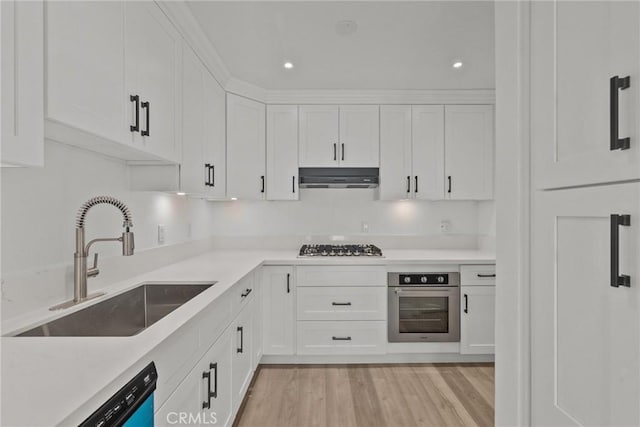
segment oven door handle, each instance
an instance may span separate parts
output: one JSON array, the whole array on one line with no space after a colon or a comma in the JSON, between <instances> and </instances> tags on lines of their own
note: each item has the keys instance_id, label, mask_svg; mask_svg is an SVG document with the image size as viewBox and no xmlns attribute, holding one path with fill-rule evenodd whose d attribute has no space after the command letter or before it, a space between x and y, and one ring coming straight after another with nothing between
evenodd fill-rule
<instances>
[{"instance_id":1,"label":"oven door handle","mask_svg":"<svg viewBox=\"0 0 640 427\"><path fill-rule=\"evenodd\" d=\"M458 287L436 288L428 288L417 290L416 289L406 290L398 287L393 291L398 295L409 296L423 296L426 294L433 294L434 297L437 294L450 294L454 292Z\"/></svg>"}]
</instances>

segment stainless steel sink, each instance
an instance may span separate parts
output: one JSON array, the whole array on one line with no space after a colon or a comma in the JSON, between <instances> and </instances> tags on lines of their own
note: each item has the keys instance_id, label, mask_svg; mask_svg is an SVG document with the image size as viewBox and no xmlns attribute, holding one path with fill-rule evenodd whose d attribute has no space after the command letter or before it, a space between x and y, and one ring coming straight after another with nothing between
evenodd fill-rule
<instances>
[{"instance_id":1,"label":"stainless steel sink","mask_svg":"<svg viewBox=\"0 0 640 427\"><path fill-rule=\"evenodd\" d=\"M187 283L144 283L128 291L88 307L21 333L15 336L21 337L48 336L120 337L135 335L152 325L196 296L215 284L215 282Z\"/></svg>"}]
</instances>

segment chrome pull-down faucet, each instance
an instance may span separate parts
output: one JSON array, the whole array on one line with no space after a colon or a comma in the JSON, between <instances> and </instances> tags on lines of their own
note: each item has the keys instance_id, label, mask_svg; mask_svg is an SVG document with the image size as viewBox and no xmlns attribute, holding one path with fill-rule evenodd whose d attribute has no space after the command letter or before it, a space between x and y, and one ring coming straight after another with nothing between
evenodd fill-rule
<instances>
[{"instance_id":1,"label":"chrome pull-down faucet","mask_svg":"<svg viewBox=\"0 0 640 427\"><path fill-rule=\"evenodd\" d=\"M75 235L75 239L76 247L74 255L74 298L71 300L53 307L49 310L56 310L70 307L82 302L101 296L104 293L99 293L87 295L87 277L96 277L99 273L98 264L98 253L95 254L93 267L87 269L87 260L91 246L96 242L113 241L117 241L122 243L122 252L123 256L130 256L134 254L134 234L130 230L133 225L130 211L124 203L110 196L100 196L90 199L82 205L77 215ZM112 238L100 238L94 239L85 245L85 218L90 208L99 204L109 204L114 206L122 212L124 222L123 225L124 231L120 237Z\"/></svg>"}]
</instances>

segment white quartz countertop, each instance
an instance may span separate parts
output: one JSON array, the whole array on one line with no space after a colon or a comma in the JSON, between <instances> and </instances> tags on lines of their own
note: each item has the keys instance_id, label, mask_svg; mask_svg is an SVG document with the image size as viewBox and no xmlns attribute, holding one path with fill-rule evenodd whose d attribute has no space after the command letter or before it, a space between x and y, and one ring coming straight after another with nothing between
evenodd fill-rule
<instances>
[{"instance_id":1,"label":"white quartz countertop","mask_svg":"<svg viewBox=\"0 0 640 427\"><path fill-rule=\"evenodd\" d=\"M210 305L221 295L246 275L261 265L392 265L447 264L495 264L494 253L474 250L384 250L385 258L363 257L299 258L296 251L219 251L211 252L128 279L103 289L107 294L96 302L135 287L142 282L161 281L216 281L217 283L146 330L132 337L1 337L2 367L2 419L0 424L4 426L50 426L80 422L137 373L146 363L145 356L183 325ZM67 314L86 305L60 312L50 312L46 308L23 319L22 330Z\"/></svg>"}]
</instances>

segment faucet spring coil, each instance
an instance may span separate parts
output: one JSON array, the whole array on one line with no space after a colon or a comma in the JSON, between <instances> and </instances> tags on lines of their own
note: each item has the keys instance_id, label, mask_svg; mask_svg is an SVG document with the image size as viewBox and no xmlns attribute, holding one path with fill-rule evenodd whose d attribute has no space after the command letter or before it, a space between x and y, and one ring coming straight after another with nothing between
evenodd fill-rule
<instances>
[{"instance_id":1,"label":"faucet spring coil","mask_svg":"<svg viewBox=\"0 0 640 427\"><path fill-rule=\"evenodd\" d=\"M122 201L110 196L98 196L90 199L82 205L77 214L76 223L76 227L80 228L84 227L86 215L91 207L100 204L109 204L114 206L122 212L124 219L124 227L133 227L131 211L129 209Z\"/></svg>"}]
</instances>

